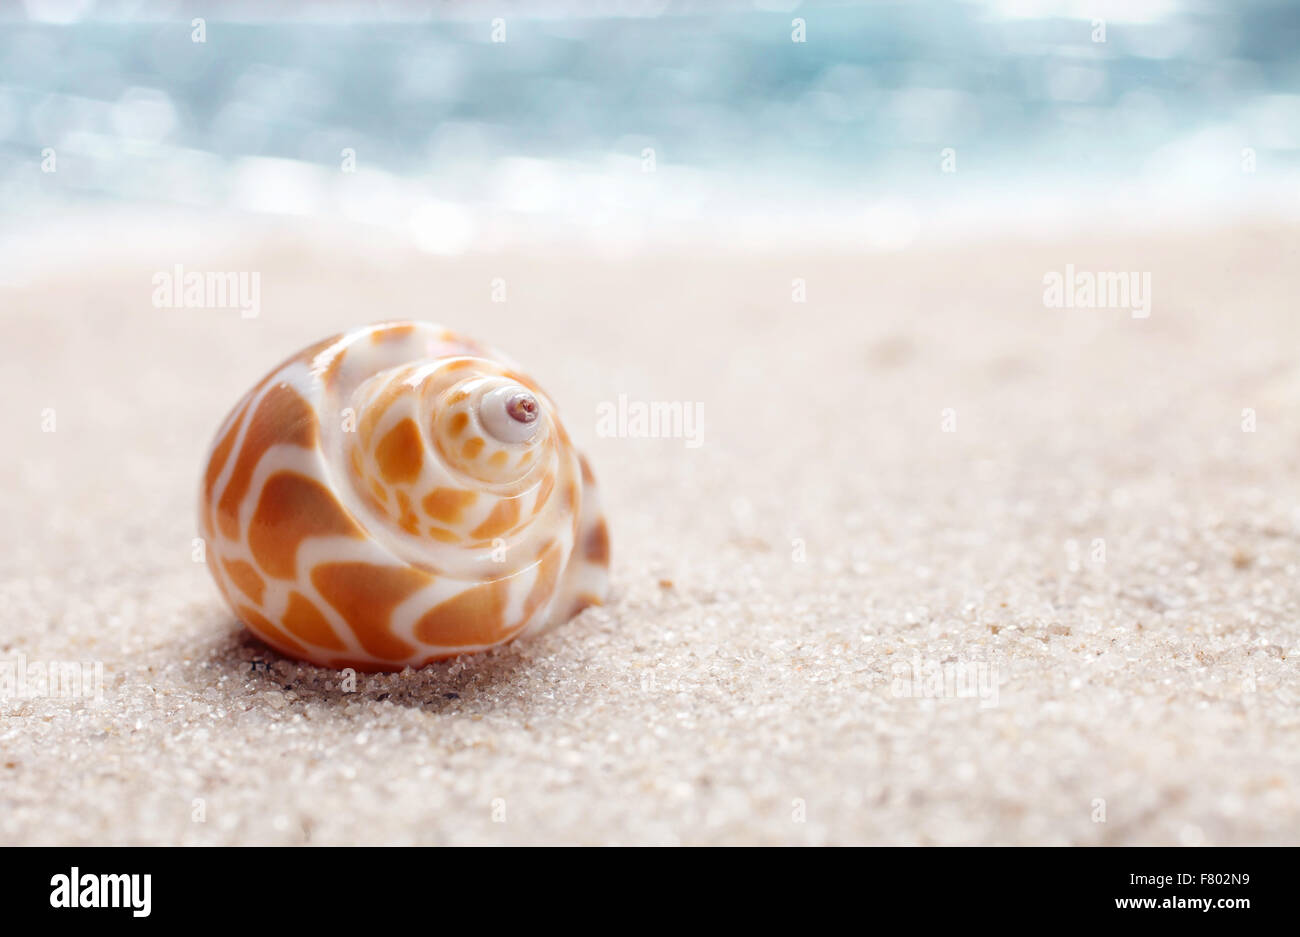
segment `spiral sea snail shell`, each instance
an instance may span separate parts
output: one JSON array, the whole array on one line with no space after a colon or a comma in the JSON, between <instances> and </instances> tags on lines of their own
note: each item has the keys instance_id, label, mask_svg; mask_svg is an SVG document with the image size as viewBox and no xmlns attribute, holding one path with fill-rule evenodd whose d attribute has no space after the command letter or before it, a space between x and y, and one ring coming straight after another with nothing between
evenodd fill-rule
<instances>
[{"instance_id":1,"label":"spiral sea snail shell","mask_svg":"<svg viewBox=\"0 0 1300 937\"><path fill-rule=\"evenodd\" d=\"M335 668L395 670L490 647L568 619L587 606L604 602L608 585L609 538L590 467L572 444L548 396L502 354L436 325L421 322L397 322L360 327L324 340L285 361L245 395L220 426L210 451L200 491L200 518L209 569L237 617L265 642L292 657Z\"/></svg>"}]
</instances>

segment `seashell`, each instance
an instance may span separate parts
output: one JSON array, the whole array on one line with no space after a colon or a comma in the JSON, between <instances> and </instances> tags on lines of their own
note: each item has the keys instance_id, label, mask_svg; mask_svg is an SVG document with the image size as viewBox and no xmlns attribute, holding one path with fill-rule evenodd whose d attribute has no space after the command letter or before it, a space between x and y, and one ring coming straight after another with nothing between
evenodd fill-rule
<instances>
[{"instance_id":1,"label":"seashell","mask_svg":"<svg viewBox=\"0 0 1300 937\"><path fill-rule=\"evenodd\" d=\"M282 363L243 397L219 428L207 459L200 495L200 520L209 568L231 609L254 634L286 655L334 668L395 670L490 647L567 620L587 606L601 604L608 592L608 531L590 467L574 447L549 397L504 355L444 328L423 322L393 322L361 327L321 341Z\"/></svg>"}]
</instances>

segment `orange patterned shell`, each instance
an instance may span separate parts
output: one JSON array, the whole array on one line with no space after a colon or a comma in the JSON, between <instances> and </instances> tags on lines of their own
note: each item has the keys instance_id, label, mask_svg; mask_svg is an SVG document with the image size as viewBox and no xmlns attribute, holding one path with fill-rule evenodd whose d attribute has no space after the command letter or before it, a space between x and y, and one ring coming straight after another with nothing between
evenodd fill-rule
<instances>
[{"instance_id":1,"label":"orange patterned shell","mask_svg":"<svg viewBox=\"0 0 1300 937\"><path fill-rule=\"evenodd\" d=\"M604 603L608 588L609 539L591 470L571 442L545 392L497 352L431 323L400 322L361 327L319 342L283 363L243 397L221 426L209 454L200 492L200 521L209 569L234 613L259 637L285 654L325 666L391 671L489 647L568 619L589 605ZM520 394L537 405L513 418L536 423L513 424L498 401Z\"/></svg>"}]
</instances>

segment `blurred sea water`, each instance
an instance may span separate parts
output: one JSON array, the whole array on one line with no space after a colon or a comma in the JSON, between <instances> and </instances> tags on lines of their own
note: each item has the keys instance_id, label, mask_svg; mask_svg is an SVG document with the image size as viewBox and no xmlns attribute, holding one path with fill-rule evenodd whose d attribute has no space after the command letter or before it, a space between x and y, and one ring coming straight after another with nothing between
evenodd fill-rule
<instances>
[{"instance_id":1,"label":"blurred sea water","mask_svg":"<svg viewBox=\"0 0 1300 937\"><path fill-rule=\"evenodd\" d=\"M364 224L443 254L538 240L630 249L661 239L703 239L740 248L799 239L877 250L904 248L921 238L968 237L1011 226L1042 234L1078 225L1159 225L1226 215L1300 215L1300 4L1278 0L1059 4L948 1L936 3L786 4L780 9L632 4L647 16L558 14L541 7L506 13L499 23L480 5L459 5L442 15L316 17L298 21L213 12L198 43L187 10L156 18L88 15L65 23L0 20L0 234L11 244L43 225L94 213L134 211L142 219L181 211L205 217L292 216Z\"/></svg>"}]
</instances>

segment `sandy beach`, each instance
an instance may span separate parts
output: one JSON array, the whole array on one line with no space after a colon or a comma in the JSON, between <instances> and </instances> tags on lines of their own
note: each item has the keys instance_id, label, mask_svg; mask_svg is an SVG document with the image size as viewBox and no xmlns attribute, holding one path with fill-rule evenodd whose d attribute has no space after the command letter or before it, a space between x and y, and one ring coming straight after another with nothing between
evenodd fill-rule
<instances>
[{"instance_id":1,"label":"sandy beach","mask_svg":"<svg viewBox=\"0 0 1300 937\"><path fill-rule=\"evenodd\" d=\"M102 699L0 699L0 843L1001 843L1104 844L1293 843L1300 839L1300 690L1297 683L1300 421L1299 229L1262 224L1139 235L1060 236L872 253L826 251L809 241L765 253L661 249L618 258L564 250L441 258L406 250L307 242L289 230L177 248L119 245L112 264L81 259L0 293L7 348L1 373L0 659L100 664ZM274 364L310 342L357 323L391 318L436 320L506 349L546 386L599 478L610 516L614 590L611 602L538 639L400 674L359 676L351 693L336 673L283 658L243 632L193 553L198 478L208 442L230 405ZM154 307L151 278L181 261L190 270L258 272L260 311ZM1123 309L1045 307L1044 275L1072 269L1150 274L1149 317ZM702 408L698 438L629 438L598 433L598 409L621 398Z\"/></svg>"}]
</instances>

